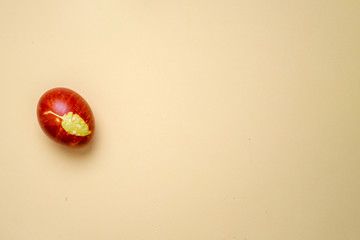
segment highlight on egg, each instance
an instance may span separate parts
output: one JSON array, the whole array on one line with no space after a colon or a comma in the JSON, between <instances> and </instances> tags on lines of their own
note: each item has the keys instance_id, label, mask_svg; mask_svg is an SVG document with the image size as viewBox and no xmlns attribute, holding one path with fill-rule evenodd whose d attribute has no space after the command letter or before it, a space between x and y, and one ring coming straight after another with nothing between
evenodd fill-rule
<instances>
[{"instance_id":1,"label":"highlight on egg","mask_svg":"<svg viewBox=\"0 0 360 240\"><path fill-rule=\"evenodd\" d=\"M91 108L84 98L74 91L67 88L53 88L44 93L39 100L37 107L37 116L40 125L45 134L55 141L64 145L72 147L78 147L83 146L90 142L93 137L95 129L95 120Z\"/></svg>"}]
</instances>

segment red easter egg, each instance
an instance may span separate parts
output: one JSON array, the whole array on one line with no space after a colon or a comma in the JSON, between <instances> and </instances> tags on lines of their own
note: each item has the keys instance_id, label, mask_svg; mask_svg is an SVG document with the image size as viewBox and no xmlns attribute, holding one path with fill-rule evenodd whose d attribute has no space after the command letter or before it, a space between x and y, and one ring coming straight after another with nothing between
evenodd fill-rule
<instances>
[{"instance_id":1,"label":"red easter egg","mask_svg":"<svg viewBox=\"0 0 360 240\"><path fill-rule=\"evenodd\" d=\"M86 145L93 138L95 127L94 117L91 108L84 98L74 91L66 88L55 88L50 90L49 90L43 94L38 103L37 110L37 115L39 123L42 129L50 138L59 143L72 147L77 147Z\"/></svg>"}]
</instances>

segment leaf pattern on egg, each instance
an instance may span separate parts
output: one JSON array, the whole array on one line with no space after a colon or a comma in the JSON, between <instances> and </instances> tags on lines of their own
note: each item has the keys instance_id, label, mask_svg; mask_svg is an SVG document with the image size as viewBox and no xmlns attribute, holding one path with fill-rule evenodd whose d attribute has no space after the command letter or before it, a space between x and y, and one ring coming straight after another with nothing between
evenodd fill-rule
<instances>
[{"instance_id":1,"label":"leaf pattern on egg","mask_svg":"<svg viewBox=\"0 0 360 240\"><path fill-rule=\"evenodd\" d=\"M79 136L86 136L90 134L91 134L91 132L87 124L78 114L74 114L73 112L68 112L68 113L61 116L57 114L50 111L45 114L50 113L62 119L61 125L64 129L67 132L72 135Z\"/></svg>"},{"instance_id":2,"label":"leaf pattern on egg","mask_svg":"<svg viewBox=\"0 0 360 240\"><path fill-rule=\"evenodd\" d=\"M62 127L70 134L78 136L86 136L90 134L91 132L89 129L89 128L85 121L78 115L71 112L69 112L63 116L62 119L63 120L61 123Z\"/></svg>"}]
</instances>

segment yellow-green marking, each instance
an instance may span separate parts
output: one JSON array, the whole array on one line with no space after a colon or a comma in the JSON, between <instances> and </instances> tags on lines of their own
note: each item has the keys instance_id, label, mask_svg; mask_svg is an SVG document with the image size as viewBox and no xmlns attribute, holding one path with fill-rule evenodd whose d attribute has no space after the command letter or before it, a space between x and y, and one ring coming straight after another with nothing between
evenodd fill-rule
<instances>
[{"instance_id":1,"label":"yellow-green marking","mask_svg":"<svg viewBox=\"0 0 360 240\"><path fill-rule=\"evenodd\" d=\"M45 114L50 113L58 117L62 120L61 124L65 131L72 135L81 136L86 136L90 134L91 134L91 132L87 124L79 115L75 114L72 112L68 112L68 113L61 116L51 111L49 111Z\"/></svg>"}]
</instances>

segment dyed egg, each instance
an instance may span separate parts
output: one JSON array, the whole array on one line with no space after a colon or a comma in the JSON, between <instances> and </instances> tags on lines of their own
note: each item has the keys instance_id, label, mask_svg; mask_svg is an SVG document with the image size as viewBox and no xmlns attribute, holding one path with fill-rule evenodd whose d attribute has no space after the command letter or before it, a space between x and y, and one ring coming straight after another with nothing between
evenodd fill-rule
<instances>
[{"instance_id":1,"label":"dyed egg","mask_svg":"<svg viewBox=\"0 0 360 240\"><path fill-rule=\"evenodd\" d=\"M83 97L74 91L66 88L54 88L44 93L38 102L37 111L37 115L39 123L43 131L52 139L59 143L72 147L82 146L88 143L94 135L95 125L94 117L90 107Z\"/></svg>"}]
</instances>

